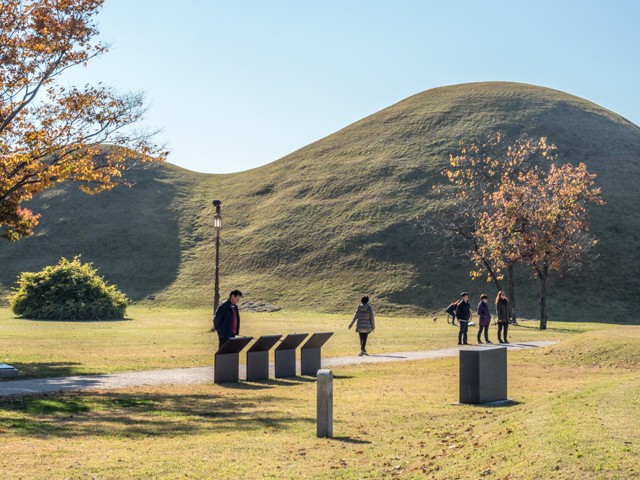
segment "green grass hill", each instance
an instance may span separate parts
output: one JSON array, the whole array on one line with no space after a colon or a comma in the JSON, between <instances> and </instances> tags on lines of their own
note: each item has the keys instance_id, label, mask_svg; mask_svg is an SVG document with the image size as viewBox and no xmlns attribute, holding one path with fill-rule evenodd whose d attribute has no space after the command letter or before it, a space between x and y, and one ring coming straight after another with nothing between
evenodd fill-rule
<instances>
[{"instance_id":1,"label":"green grass hill","mask_svg":"<svg viewBox=\"0 0 640 480\"><path fill-rule=\"evenodd\" d=\"M223 298L231 288L240 288L248 299L261 300L294 309L351 312L364 292L371 295L377 311L413 313L444 307L467 289L475 302L481 293L496 295L494 284L470 280L467 259L441 254L443 239L423 234L412 220L432 207L433 184L445 184L440 172L461 140L470 141L497 131L546 136L557 145L561 161L584 162L596 177L607 205L592 209L592 232L598 237L596 269L552 280L548 293L550 319L589 319L601 321L625 321L638 314L632 308L640 291L640 216L635 208L640 202L640 128L618 115L585 100L556 90L515 83L491 82L437 88L414 95L268 165L241 173L225 175L198 174L169 164L132 170L128 175L136 184L95 196L85 196L72 184L50 189L29 205L43 216L34 236L0 248L0 288L10 289L20 271L37 269L80 254L135 301L153 293L166 306L187 307L211 305L213 290L215 240L212 199L222 200L221 283ZM537 316L538 283L521 267L518 282L519 314L531 318Z\"/></svg>"}]
</instances>

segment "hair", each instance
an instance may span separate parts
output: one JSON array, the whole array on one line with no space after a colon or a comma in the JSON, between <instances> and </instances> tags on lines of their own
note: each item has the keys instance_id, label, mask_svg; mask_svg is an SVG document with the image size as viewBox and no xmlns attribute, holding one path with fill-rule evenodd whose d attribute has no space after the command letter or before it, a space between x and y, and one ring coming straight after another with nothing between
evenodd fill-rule
<instances>
[{"instance_id":1,"label":"hair","mask_svg":"<svg viewBox=\"0 0 640 480\"><path fill-rule=\"evenodd\" d=\"M485 294L482 294L480 297L481 300L486 298L487 300L488 298L489 297Z\"/></svg>"},{"instance_id":2,"label":"hair","mask_svg":"<svg viewBox=\"0 0 640 480\"><path fill-rule=\"evenodd\" d=\"M369 301L369 297L365 295L361 299L361 303L363 304L367 304Z\"/></svg>"},{"instance_id":3,"label":"hair","mask_svg":"<svg viewBox=\"0 0 640 480\"><path fill-rule=\"evenodd\" d=\"M242 296L242 292L236 289L236 290L231 291L230 295L228 296Z\"/></svg>"},{"instance_id":4,"label":"hair","mask_svg":"<svg viewBox=\"0 0 640 480\"><path fill-rule=\"evenodd\" d=\"M500 295L504 294L505 295L505 300L508 301L508 298L507 298L505 293L503 292L505 291L499 291L499 292L496 298L496 302L497 304L499 300L500 302Z\"/></svg>"}]
</instances>

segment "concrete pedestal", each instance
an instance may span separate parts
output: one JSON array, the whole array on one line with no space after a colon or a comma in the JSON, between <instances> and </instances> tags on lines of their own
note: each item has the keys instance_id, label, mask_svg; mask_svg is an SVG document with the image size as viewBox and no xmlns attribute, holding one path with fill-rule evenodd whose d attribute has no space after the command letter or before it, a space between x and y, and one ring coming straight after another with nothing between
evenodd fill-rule
<instances>
[{"instance_id":1,"label":"concrete pedestal","mask_svg":"<svg viewBox=\"0 0 640 480\"><path fill-rule=\"evenodd\" d=\"M269 378L269 351L283 335L270 335L268 336L261 336L252 346L247 352L246 361L246 369L247 381L265 380Z\"/></svg>"},{"instance_id":2,"label":"concrete pedestal","mask_svg":"<svg viewBox=\"0 0 640 480\"><path fill-rule=\"evenodd\" d=\"M296 376L296 349L309 334L303 333L305 334L290 334L282 340L281 344L274 350L275 372L275 378L283 378Z\"/></svg>"},{"instance_id":3,"label":"concrete pedestal","mask_svg":"<svg viewBox=\"0 0 640 480\"><path fill-rule=\"evenodd\" d=\"M251 341L253 337L235 337L227 340L219 349L215 354L214 375L214 383L220 383L239 382L239 352Z\"/></svg>"},{"instance_id":4,"label":"concrete pedestal","mask_svg":"<svg viewBox=\"0 0 640 480\"><path fill-rule=\"evenodd\" d=\"M333 376L331 370L317 370L317 437L333 438Z\"/></svg>"},{"instance_id":5,"label":"concrete pedestal","mask_svg":"<svg viewBox=\"0 0 640 480\"><path fill-rule=\"evenodd\" d=\"M0 364L0 378L17 378L18 376L18 369L12 366L5 364Z\"/></svg>"},{"instance_id":6,"label":"concrete pedestal","mask_svg":"<svg viewBox=\"0 0 640 480\"><path fill-rule=\"evenodd\" d=\"M326 333L319 333L313 334L305 344L300 348L301 358L301 375L316 376L317 372L321 369L321 348L333 334L333 332L328 332Z\"/></svg>"},{"instance_id":7,"label":"concrete pedestal","mask_svg":"<svg viewBox=\"0 0 640 480\"><path fill-rule=\"evenodd\" d=\"M507 347L495 346L497 347L472 348L460 350L460 357L459 370L460 374L459 397L459 402L467 404L481 404L499 401L507 400Z\"/></svg>"}]
</instances>

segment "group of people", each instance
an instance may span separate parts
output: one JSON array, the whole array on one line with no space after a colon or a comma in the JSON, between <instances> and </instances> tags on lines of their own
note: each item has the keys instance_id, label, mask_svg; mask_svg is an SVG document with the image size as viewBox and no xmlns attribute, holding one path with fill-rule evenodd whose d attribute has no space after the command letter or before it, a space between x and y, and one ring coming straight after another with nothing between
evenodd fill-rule
<instances>
[{"instance_id":1,"label":"group of people","mask_svg":"<svg viewBox=\"0 0 640 480\"><path fill-rule=\"evenodd\" d=\"M360 356L367 355L366 347L368 335L376 330L373 310L369 302L369 296L363 296L360 304L357 308L352 320L348 327L350 330L356 323L356 331L360 337ZM463 292L460 299L450 305L446 312L454 317L453 324L457 318L459 324L458 345L468 345L468 329L471 316L471 306L469 302L469 296L467 292ZM505 293L501 290L496 297L495 306L498 328L498 341L502 344L509 344L507 336L510 318L510 305ZM476 310L479 318L479 329L477 335L477 344L492 344L487 333L492 319L489 307L487 294L482 294ZM485 342L482 341L483 333Z\"/></svg>"},{"instance_id":2,"label":"group of people","mask_svg":"<svg viewBox=\"0 0 640 480\"><path fill-rule=\"evenodd\" d=\"M237 305L242 293L238 290L233 290L228 299L219 306L214 315L214 330L218 335L220 348L228 339L240 334L240 316ZM347 328L351 329L355 323L360 339L360 351L359 356L368 355L366 348L369 333L375 332L375 320L369 297L363 296L360 304L357 308L352 320ZM467 336L471 313L468 292L463 292L459 301L452 303L446 311L459 323L458 345L469 345ZM507 334L510 316L509 302L504 292L500 291L496 299L495 306L498 322L498 337L499 343L508 344ZM484 332L485 343L492 344L488 336L488 330L491 320L491 315L488 304L488 298L487 294L482 294L476 310L479 318L479 329L477 335L477 344L483 344L481 337Z\"/></svg>"},{"instance_id":3,"label":"group of people","mask_svg":"<svg viewBox=\"0 0 640 480\"><path fill-rule=\"evenodd\" d=\"M469 296L467 292L462 292L460 300L451 304L446 312L454 317L454 325L457 318L459 324L458 345L469 345L467 336L468 334L468 328L471 316L471 307L469 301ZM510 309L509 302L504 292L500 291L496 297L495 306L497 316L498 332L498 341L502 344L508 344L507 335L510 317ZM486 344L492 344L488 336L488 331L491 321L491 315L488 304L488 295L482 294L476 310L479 318L479 327L477 335L477 344L483 344L481 339L483 331Z\"/></svg>"}]
</instances>

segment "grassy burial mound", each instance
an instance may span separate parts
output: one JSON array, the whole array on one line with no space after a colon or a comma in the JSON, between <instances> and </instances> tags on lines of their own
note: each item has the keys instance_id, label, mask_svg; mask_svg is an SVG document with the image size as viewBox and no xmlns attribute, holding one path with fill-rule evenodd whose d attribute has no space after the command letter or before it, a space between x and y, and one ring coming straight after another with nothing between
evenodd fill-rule
<instances>
[{"instance_id":1,"label":"grassy burial mound","mask_svg":"<svg viewBox=\"0 0 640 480\"><path fill-rule=\"evenodd\" d=\"M585 162L597 179L607 205L592 209L592 231L600 240L595 251L600 255L594 270L566 276L550 283L548 294L550 319L623 321L635 314L627 300L640 293L640 216L635 212L640 170L640 129L625 119L590 102L558 91L523 84L492 82L443 87L422 92L370 116L266 166L237 174L212 175L193 173L168 164L131 173L137 184L91 198L76 192L74 185L50 190L30 206L43 217L34 237L0 248L0 283L7 289L20 271L39 268L61 257L82 254L83 258L101 265L101 274L135 300L156 292L158 301L171 306L208 306L212 299L214 266L213 198L221 199L223 217L221 283L223 293L238 286L248 299L261 300L288 308L349 312L362 293L370 293L375 308L389 312L419 312L431 308L443 308L463 290L470 290L474 302L482 291L495 296L494 285L470 280L468 259L443 253L443 239L422 234L411 219L433 207L433 185L446 182L440 173L450 154L458 152L460 140L470 141L497 131L547 136L558 148L560 161ZM519 269L519 314L533 318L537 312L538 283L523 269Z\"/></svg>"}]
</instances>

